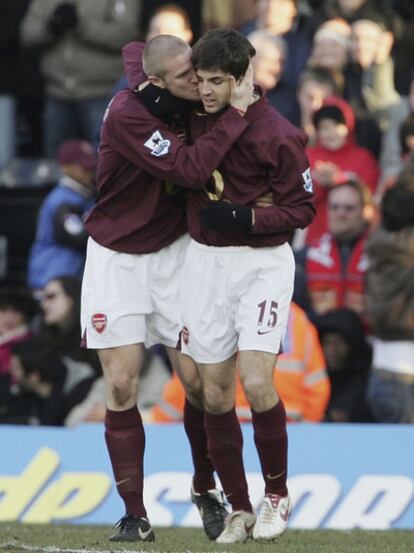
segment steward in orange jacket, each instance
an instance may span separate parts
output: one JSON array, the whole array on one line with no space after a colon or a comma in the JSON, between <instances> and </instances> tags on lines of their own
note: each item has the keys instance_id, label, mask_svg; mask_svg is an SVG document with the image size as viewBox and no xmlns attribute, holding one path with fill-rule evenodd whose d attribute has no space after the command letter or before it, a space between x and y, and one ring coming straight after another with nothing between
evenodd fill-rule
<instances>
[{"instance_id":1,"label":"steward in orange jacket","mask_svg":"<svg viewBox=\"0 0 414 553\"><path fill-rule=\"evenodd\" d=\"M308 421L317 422L322 420L330 395L330 385L325 366L325 362L317 331L304 312L300 307L292 302L289 318L288 328L283 345L284 353L279 355L274 374L274 383L277 391L285 406L287 417L290 422ZM153 407L150 419L154 422L181 422L185 396L183 388L175 372L172 379L166 384L161 401ZM236 392L236 410L241 421L251 420L250 407L245 397L239 380Z\"/></svg>"}]
</instances>

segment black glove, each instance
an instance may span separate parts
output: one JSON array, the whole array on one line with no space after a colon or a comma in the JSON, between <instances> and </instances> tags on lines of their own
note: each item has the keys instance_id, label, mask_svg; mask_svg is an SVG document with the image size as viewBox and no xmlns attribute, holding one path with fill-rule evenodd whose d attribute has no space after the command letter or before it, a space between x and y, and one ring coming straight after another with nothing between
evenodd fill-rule
<instances>
[{"instance_id":1,"label":"black glove","mask_svg":"<svg viewBox=\"0 0 414 553\"><path fill-rule=\"evenodd\" d=\"M166 89L162 89L150 83L141 90L136 92L136 93L141 99L148 111L154 116L160 119L164 122L170 124L181 117L192 108L192 102L187 101L174 96Z\"/></svg>"},{"instance_id":2,"label":"black glove","mask_svg":"<svg viewBox=\"0 0 414 553\"><path fill-rule=\"evenodd\" d=\"M233 204L223 201L211 201L207 207L200 209L200 217L203 226L211 230L222 231L229 231L250 230L252 226L252 209L248 207Z\"/></svg>"},{"instance_id":3,"label":"black glove","mask_svg":"<svg viewBox=\"0 0 414 553\"><path fill-rule=\"evenodd\" d=\"M60 35L66 32L66 31L74 29L77 25L78 21L77 9L74 3L68 2L64 2L57 5L54 11L51 15L47 23L47 28L49 32L56 36Z\"/></svg>"}]
</instances>

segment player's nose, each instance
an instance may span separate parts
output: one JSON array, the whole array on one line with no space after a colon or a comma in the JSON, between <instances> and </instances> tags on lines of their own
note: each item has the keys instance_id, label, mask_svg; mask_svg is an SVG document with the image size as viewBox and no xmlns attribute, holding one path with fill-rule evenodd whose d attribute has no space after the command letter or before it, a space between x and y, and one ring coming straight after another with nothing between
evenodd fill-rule
<instances>
[{"instance_id":1,"label":"player's nose","mask_svg":"<svg viewBox=\"0 0 414 553\"><path fill-rule=\"evenodd\" d=\"M208 83L206 82L201 82L203 83L199 83L199 91L201 96L207 96L210 94L211 90L211 89Z\"/></svg>"}]
</instances>

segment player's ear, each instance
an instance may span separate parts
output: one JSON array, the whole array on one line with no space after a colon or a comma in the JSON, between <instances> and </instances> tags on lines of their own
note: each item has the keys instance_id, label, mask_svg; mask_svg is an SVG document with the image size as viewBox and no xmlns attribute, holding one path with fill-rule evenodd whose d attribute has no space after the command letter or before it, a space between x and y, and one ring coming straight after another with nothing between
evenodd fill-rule
<instances>
[{"instance_id":1,"label":"player's ear","mask_svg":"<svg viewBox=\"0 0 414 553\"><path fill-rule=\"evenodd\" d=\"M253 75L254 71L253 66L251 59L253 58L250 58L249 64L244 74L242 75L236 80L237 84L239 84L244 78L253 80Z\"/></svg>"},{"instance_id":2,"label":"player's ear","mask_svg":"<svg viewBox=\"0 0 414 553\"><path fill-rule=\"evenodd\" d=\"M165 89L166 87L165 81L159 77L155 76L148 76L148 81L153 85L158 87L162 89Z\"/></svg>"}]
</instances>

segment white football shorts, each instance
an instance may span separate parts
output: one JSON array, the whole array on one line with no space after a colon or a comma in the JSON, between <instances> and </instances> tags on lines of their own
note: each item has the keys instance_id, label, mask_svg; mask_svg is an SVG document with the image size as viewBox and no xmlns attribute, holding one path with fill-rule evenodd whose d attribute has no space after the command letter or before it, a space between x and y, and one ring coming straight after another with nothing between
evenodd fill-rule
<instances>
[{"instance_id":1,"label":"white football shorts","mask_svg":"<svg viewBox=\"0 0 414 553\"><path fill-rule=\"evenodd\" d=\"M82 334L86 339L86 347L93 349L102 349L139 343L143 343L148 347L158 343L174 348L177 344L180 329L179 282L189 238L186 234L170 245L157 252L148 254L130 254L114 251L100 245L90 237L88 241L86 262L82 286L81 315Z\"/></svg>"},{"instance_id":2,"label":"white football shorts","mask_svg":"<svg viewBox=\"0 0 414 553\"><path fill-rule=\"evenodd\" d=\"M278 354L287 325L290 305L293 292L295 263L290 245L286 243L280 246L263 248L239 247L213 247L204 245L191 240L188 247L180 286L182 317L181 350L199 363L219 363L229 358L238 350L255 350Z\"/></svg>"}]
</instances>

